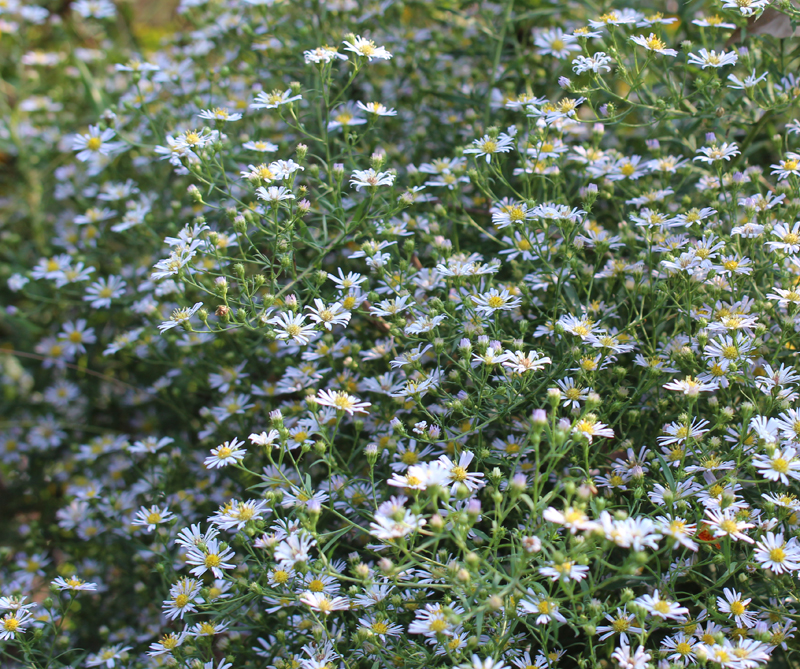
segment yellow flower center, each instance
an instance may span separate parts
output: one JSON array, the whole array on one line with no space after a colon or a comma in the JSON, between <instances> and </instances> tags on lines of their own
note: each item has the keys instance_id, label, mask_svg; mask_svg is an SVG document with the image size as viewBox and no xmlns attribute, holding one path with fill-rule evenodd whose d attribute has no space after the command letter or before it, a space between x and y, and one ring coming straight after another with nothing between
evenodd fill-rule
<instances>
[{"instance_id":1,"label":"yellow flower center","mask_svg":"<svg viewBox=\"0 0 800 669\"><path fill-rule=\"evenodd\" d=\"M405 465L412 465L418 463L418 456L417 452L413 451L407 451L402 455L401 460Z\"/></svg>"},{"instance_id":2,"label":"yellow flower center","mask_svg":"<svg viewBox=\"0 0 800 669\"><path fill-rule=\"evenodd\" d=\"M444 620L440 618L437 618L430 623L430 628L432 632L439 633L443 632L448 628L448 623Z\"/></svg>"},{"instance_id":3,"label":"yellow flower center","mask_svg":"<svg viewBox=\"0 0 800 669\"><path fill-rule=\"evenodd\" d=\"M450 473L455 482L461 482L467 479L467 471L464 467L456 466L451 469Z\"/></svg>"},{"instance_id":4,"label":"yellow flower center","mask_svg":"<svg viewBox=\"0 0 800 669\"><path fill-rule=\"evenodd\" d=\"M663 614L667 614L669 612L670 608L669 602L665 600L659 600L652 606L656 611Z\"/></svg>"},{"instance_id":5,"label":"yellow flower center","mask_svg":"<svg viewBox=\"0 0 800 669\"><path fill-rule=\"evenodd\" d=\"M205 567L213 568L218 567L221 563L221 557L217 554L207 554L204 560Z\"/></svg>"},{"instance_id":6,"label":"yellow flower center","mask_svg":"<svg viewBox=\"0 0 800 669\"><path fill-rule=\"evenodd\" d=\"M781 563L785 560L786 556L785 551L781 548L774 548L769 552L769 556L771 561L777 563Z\"/></svg>"},{"instance_id":7,"label":"yellow flower center","mask_svg":"<svg viewBox=\"0 0 800 669\"><path fill-rule=\"evenodd\" d=\"M509 218L512 222L517 222L525 220L525 212L522 207L517 206L513 206L509 208L508 207L507 211Z\"/></svg>"},{"instance_id":8,"label":"yellow flower center","mask_svg":"<svg viewBox=\"0 0 800 669\"><path fill-rule=\"evenodd\" d=\"M91 137L87 142L87 148L92 151L97 151L101 148L102 144L102 140L98 137Z\"/></svg>"},{"instance_id":9,"label":"yellow flower center","mask_svg":"<svg viewBox=\"0 0 800 669\"><path fill-rule=\"evenodd\" d=\"M340 393L336 395L334 402L335 407L339 410L345 410L352 407L354 403L352 399L347 395L343 393Z\"/></svg>"},{"instance_id":10,"label":"yellow flower center","mask_svg":"<svg viewBox=\"0 0 800 669\"><path fill-rule=\"evenodd\" d=\"M505 304L505 300L501 296L497 295L493 295L487 299L487 305L494 309L499 309Z\"/></svg>"},{"instance_id":11,"label":"yellow flower center","mask_svg":"<svg viewBox=\"0 0 800 669\"><path fill-rule=\"evenodd\" d=\"M655 50L663 50L667 45L659 38L653 35L651 35L646 41L646 45L648 49Z\"/></svg>"},{"instance_id":12,"label":"yellow flower center","mask_svg":"<svg viewBox=\"0 0 800 669\"><path fill-rule=\"evenodd\" d=\"M789 463L786 459L782 458L776 458L771 461L771 465L772 469L781 474L786 474L789 470Z\"/></svg>"},{"instance_id":13,"label":"yellow flower center","mask_svg":"<svg viewBox=\"0 0 800 669\"><path fill-rule=\"evenodd\" d=\"M745 613L746 608L744 604L740 601L736 601L730 604L730 608L732 613L736 616L740 616Z\"/></svg>"},{"instance_id":14,"label":"yellow flower center","mask_svg":"<svg viewBox=\"0 0 800 669\"><path fill-rule=\"evenodd\" d=\"M561 100L558 104L558 108L560 112L564 113L568 113L574 110L576 106L576 101L568 98L566 98Z\"/></svg>"},{"instance_id":15,"label":"yellow flower center","mask_svg":"<svg viewBox=\"0 0 800 669\"><path fill-rule=\"evenodd\" d=\"M260 165L255 171L261 180L270 181L274 180L275 176L273 172L265 165Z\"/></svg>"},{"instance_id":16,"label":"yellow flower center","mask_svg":"<svg viewBox=\"0 0 800 669\"><path fill-rule=\"evenodd\" d=\"M190 599L186 594L180 594L175 598L174 603L177 608L183 608L189 603Z\"/></svg>"},{"instance_id":17,"label":"yellow flower center","mask_svg":"<svg viewBox=\"0 0 800 669\"><path fill-rule=\"evenodd\" d=\"M629 629L630 625L629 621L625 618L617 618L612 622L611 626L616 633L620 633L625 632Z\"/></svg>"}]
</instances>

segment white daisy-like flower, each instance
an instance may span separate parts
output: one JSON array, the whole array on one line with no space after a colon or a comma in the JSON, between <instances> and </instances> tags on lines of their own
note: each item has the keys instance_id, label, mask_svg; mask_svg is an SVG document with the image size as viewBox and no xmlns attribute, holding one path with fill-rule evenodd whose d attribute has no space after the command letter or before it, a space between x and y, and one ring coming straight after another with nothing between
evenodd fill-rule
<instances>
[{"instance_id":1,"label":"white daisy-like flower","mask_svg":"<svg viewBox=\"0 0 800 669\"><path fill-rule=\"evenodd\" d=\"M376 46L374 42L360 36L355 36L352 42L348 41L344 41L345 51L349 51L355 53L360 56L365 57L371 62L374 59L387 60L392 58L392 54L382 46Z\"/></svg>"},{"instance_id":2,"label":"white daisy-like flower","mask_svg":"<svg viewBox=\"0 0 800 669\"><path fill-rule=\"evenodd\" d=\"M567 58L571 52L581 51L582 47L577 42L577 38L573 35L565 32L560 28L555 28L541 31L537 31L534 36L534 43L539 49L540 54L545 55L551 55L559 59Z\"/></svg>"},{"instance_id":3,"label":"white daisy-like flower","mask_svg":"<svg viewBox=\"0 0 800 669\"><path fill-rule=\"evenodd\" d=\"M717 597L717 607L720 612L728 614L734 619L738 627L742 627L749 628L754 626L756 621L754 612L747 611L747 607L751 601L751 598L744 599L740 593L730 588L724 588L723 593L725 597Z\"/></svg>"},{"instance_id":4,"label":"white daisy-like flower","mask_svg":"<svg viewBox=\"0 0 800 669\"><path fill-rule=\"evenodd\" d=\"M154 531L156 526L170 521L175 518L175 514L169 511L168 507L160 507L156 505L152 505L149 509L143 506L138 510L134 519L131 523L134 526L144 527L148 533Z\"/></svg>"},{"instance_id":5,"label":"white daisy-like flower","mask_svg":"<svg viewBox=\"0 0 800 669\"><path fill-rule=\"evenodd\" d=\"M50 584L62 591L68 590L72 592L87 591L95 591L98 584L84 581L73 574L69 579L65 579L62 577L58 577Z\"/></svg>"},{"instance_id":6,"label":"white daisy-like flower","mask_svg":"<svg viewBox=\"0 0 800 669\"><path fill-rule=\"evenodd\" d=\"M789 478L800 480L800 459L796 459L796 451L794 447L787 446L782 449L775 449L771 456L760 454L753 455L753 465L758 469L760 474L767 479L773 481L779 481L785 485L789 485Z\"/></svg>"},{"instance_id":7,"label":"white daisy-like flower","mask_svg":"<svg viewBox=\"0 0 800 669\"><path fill-rule=\"evenodd\" d=\"M239 461L246 455L247 451L239 447L245 443L239 441L235 438L225 442L215 448L211 449L211 455L204 460L204 464L207 469L221 468Z\"/></svg>"},{"instance_id":8,"label":"white daisy-like flower","mask_svg":"<svg viewBox=\"0 0 800 669\"><path fill-rule=\"evenodd\" d=\"M677 51L673 49L667 48L666 44L658 37L653 32L647 37L642 35L630 37L630 40L636 44L643 47L649 51L663 55L672 56L677 56Z\"/></svg>"},{"instance_id":9,"label":"white daisy-like flower","mask_svg":"<svg viewBox=\"0 0 800 669\"><path fill-rule=\"evenodd\" d=\"M734 65L738 60L738 55L734 52L727 52L721 51L718 53L713 50L709 51L703 47L697 54L690 53L687 60L689 64L699 65L702 69L706 69L710 67L719 68L728 65Z\"/></svg>"},{"instance_id":10,"label":"white daisy-like flower","mask_svg":"<svg viewBox=\"0 0 800 669\"><path fill-rule=\"evenodd\" d=\"M301 94L292 96L290 90L282 91L275 90L270 93L262 92L257 95L254 101L249 107L254 110L267 109L274 109L279 107L303 99Z\"/></svg>"},{"instance_id":11,"label":"white daisy-like flower","mask_svg":"<svg viewBox=\"0 0 800 669\"><path fill-rule=\"evenodd\" d=\"M203 110L198 114L199 119L212 120L226 122L232 122L240 120L243 117L241 113L230 112L225 108L218 108Z\"/></svg>"},{"instance_id":12,"label":"white daisy-like flower","mask_svg":"<svg viewBox=\"0 0 800 669\"><path fill-rule=\"evenodd\" d=\"M326 390L320 390L315 398L316 402L322 406L328 406L352 416L356 413L368 413L367 408L371 406L371 403L363 401L356 397L344 391Z\"/></svg>"},{"instance_id":13,"label":"white daisy-like flower","mask_svg":"<svg viewBox=\"0 0 800 669\"><path fill-rule=\"evenodd\" d=\"M396 174L389 172L378 172L371 168L367 170L357 170L353 172L350 180L350 184L355 187L358 192L364 187L371 188L376 188L379 186L390 186L394 184Z\"/></svg>"},{"instance_id":14,"label":"white daisy-like flower","mask_svg":"<svg viewBox=\"0 0 800 669\"><path fill-rule=\"evenodd\" d=\"M478 295L470 296L471 300L475 303L477 312L483 315L490 316L499 311L508 311L518 308L522 303L522 298L518 297L512 296L506 288L501 291L493 287L489 292Z\"/></svg>"},{"instance_id":15,"label":"white daisy-like flower","mask_svg":"<svg viewBox=\"0 0 800 669\"><path fill-rule=\"evenodd\" d=\"M161 323L158 327L160 334L168 330L188 322L195 313L203 306L203 302L199 302L190 308L178 308L174 309L172 314L168 320Z\"/></svg>"},{"instance_id":16,"label":"white daisy-like flower","mask_svg":"<svg viewBox=\"0 0 800 669\"><path fill-rule=\"evenodd\" d=\"M321 592L305 591L298 599L307 606L326 615L330 615L333 611L340 610L347 610L351 607L349 600L343 597L334 596Z\"/></svg>"},{"instance_id":17,"label":"white daisy-like flower","mask_svg":"<svg viewBox=\"0 0 800 669\"><path fill-rule=\"evenodd\" d=\"M793 572L800 570L800 545L796 537L792 537L785 542L783 533L776 533L768 532L755 546L754 559L765 569L777 574Z\"/></svg>"},{"instance_id":18,"label":"white daisy-like flower","mask_svg":"<svg viewBox=\"0 0 800 669\"><path fill-rule=\"evenodd\" d=\"M687 608L681 606L677 603L669 600L660 596L659 591L655 590L653 595L643 595L633 601L646 610L652 615L664 619L670 619L678 621L684 621L689 612Z\"/></svg>"}]
</instances>

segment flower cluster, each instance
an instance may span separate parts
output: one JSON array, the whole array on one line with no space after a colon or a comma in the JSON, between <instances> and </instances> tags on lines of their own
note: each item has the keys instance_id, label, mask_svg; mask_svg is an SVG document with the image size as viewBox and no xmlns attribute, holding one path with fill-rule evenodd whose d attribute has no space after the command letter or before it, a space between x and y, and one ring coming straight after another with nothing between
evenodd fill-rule
<instances>
[{"instance_id":1,"label":"flower cluster","mask_svg":"<svg viewBox=\"0 0 800 669\"><path fill-rule=\"evenodd\" d=\"M800 144L798 56L787 41L800 9L759 0L711 1L650 9L589 3L419 3L336 0L181 0L172 24L155 37L112 0L77 0L58 10L7 0L0 3L4 114L0 120L1 163L14 180L0 201L3 217L0 478L4 519L0 559L0 666L225 669L515 668L716 666L739 669L796 663L800 552Z\"/></svg>"}]
</instances>

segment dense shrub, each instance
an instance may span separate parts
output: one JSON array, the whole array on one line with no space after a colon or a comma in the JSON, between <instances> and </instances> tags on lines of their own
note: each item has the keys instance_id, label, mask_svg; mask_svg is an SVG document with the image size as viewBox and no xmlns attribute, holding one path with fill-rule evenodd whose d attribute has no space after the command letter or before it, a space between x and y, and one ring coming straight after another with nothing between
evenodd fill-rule
<instances>
[{"instance_id":1,"label":"dense shrub","mask_svg":"<svg viewBox=\"0 0 800 669\"><path fill-rule=\"evenodd\" d=\"M158 667L295 669L464 666L476 669L717 664L734 669L796 663L800 440L797 351L800 346L800 169L795 6L733 0L630 7L536 1L183 0L169 38L150 48L111 0L79 0L50 8L0 1L3 172L2 349L0 652L7 667Z\"/></svg>"}]
</instances>

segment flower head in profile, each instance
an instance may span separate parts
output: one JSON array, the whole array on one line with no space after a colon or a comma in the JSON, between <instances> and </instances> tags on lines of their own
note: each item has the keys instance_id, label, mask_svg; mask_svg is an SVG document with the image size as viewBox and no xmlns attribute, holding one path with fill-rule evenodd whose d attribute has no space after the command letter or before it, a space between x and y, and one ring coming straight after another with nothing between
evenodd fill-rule
<instances>
[{"instance_id":1,"label":"flower head in profile","mask_svg":"<svg viewBox=\"0 0 800 669\"><path fill-rule=\"evenodd\" d=\"M352 395L344 391L320 390L315 398L316 402L322 406L328 406L352 416L356 413L368 413L367 408L371 406L371 403L363 401Z\"/></svg>"},{"instance_id":2,"label":"flower head in profile","mask_svg":"<svg viewBox=\"0 0 800 669\"><path fill-rule=\"evenodd\" d=\"M62 577L57 577L51 584L62 591L68 590L72 592L87 591L95 591L97 588L97 584L84 581L73 574L68 580Z\"/></svg>"},{"instance_id":3,"label":"flower head in profile","mask_svg":"<svg viewBox=\"0 0 800 669\"><path fill-rule=\"evenodd\" d=\"M203 306L203 302L199 302L190 308L178 308L174 309L169 319L169 320L162 322L158 327L160 334L179 325L188 324L192 316Z\"/></svg>"},{"instance_id":4,"label":"flower head in profile","mask_svg":"<svg viewBox=\"0 0 800 669\"><path fill-rule=\"evenodd\" d=\"M379 102L369 102L365 104L360 101L356 103L356 107L374 116L395 116L397 113L395 109L391 109Z\"/></svg>"},{"instance_id":5,"label":"flower head in profile","mask_svg":"<svg viewBox=\"0 0 800 669\"><path fill-rule=\"evenodd\" d=\"M680 392L687 396L694 397L698 396L700 392L711 392L718 389L719 385L718 382L707 382L701 381L688 375L685 379L673 381L663 385L663 388Z\"/></svg>"},{"instance_id":6,"label":"flower head in profile","mask_svg":"<svg viewBox=\"0 0 800 669\"><path fill-rule=\"evenodd\" d=\"M313 609L329 616L333 611L342 610L347 610L351 607L349 601L343 597L333 596L323 592L305 591L299 598L300 601Z\"/></svg>"},{"instance_id":7,"label":"flower head in profile","mask_svg":"<svg viewBox=\"0 0 800 669\"><path fill-rule=\"evenodd\" d=\"M677 51L673 49L667 48L666 44L658 37L653 32L647 37L642 35L630 37L630 40L636 44L643 47L649 51L663 55L672 56L677 56Z\"/></svg>"},{"instance_id":8,"label":"flower head in profile","mask_svg":"<svg viewBox=\"0 0 800 669\"><path fill-rule=\"evenodd\" d=\"M287 187L283 186L275 187L274 185L269 187L259 187L256 191L256 195L259 199L270 203L275 206L284 201L296 199L294 194Z\"/></svg>"},{"instance_id":9,"label":"flower head in profile","mask_svg":"<svg viewBox=\"0 0 800 669\"><path fill-rule=\"evenodd\" d=\"M374 59L387 60L392 58L392 54L382 46L376 46L374 42L360 36L356 36L350 41L344 40L345 50L355 53L360 56L365 57L371 62Z\"/></svg>"},{"instance_id":10,"label":"flower head in profile","mask_svg":"<svg viewBox=\"0 0 800 669\"><path fill-rule=\"evenodd\" d=\"M336 59L341 60L347 60L347 56L338 52L337 47L323 46L312 50L308 50L304 52L304 59L307 64L322 64L329 63Z\"/></svg>"},{"instance_id":11,"label":"flower head in profile","mask_svg":"<svg viewBox=\"0 0 800 669\"><path fill-rule=\"evenodd\" d=\"M730 161L730 159L740 153L738 146L734 143L728 143L726 142L721 145L714 143L710 146L702 147L697 150L699 155L695 156L693 160L709 163L713 163L721 160Z\"/></svg>"},{"instance_id":12,"label":"flower head in profile","mask_svg":"<svg viewBox=\"0 0 800 669\"><path fill-rule=\"evenodd\" d=\"M279 107L302 99L302 95L298 94L293 96L290 90L280 91L275 90L270 93L262 92L257 95L254 101L249 107L254 110L267 109L274 109Z\"/></svg>"},{"instance_id":13,"label":"flower head in profile","mask_svg":"<svg viewBox=\"0 0 800 669\"><path fill-rule=\"evenodd\" d=\"M207 120L213 120L223 122L232 122L241 120L243 114L239 113L234 113L225 108L219 108L203 110L198 114L199 118Z\"/></svg>"},{"instance_id":14,"label":"flower head in profile","mask_svg":"<svg viewBox=\"0 0 800 669\"><path fill-rule=\"evenodd\" d=\"M719 68L728 65L734 65L738 60L738 55L734 52L728 52L720 51L719 53L713 50L709 51L703 47L697 54L691 53L689 54L687 62L691 64L698 65L704 70L710 67Z\"/></svg>"},{"instance_id":15,"label":"flower head in profile","mask_svg":"<svg viewBox=\"0 0 800 669\"><path fill-rule=\"evenodd\" d=\"M352 175L350 180L350 184L355 187L358 192L364 187L372 189L382 186L392 186L395 180L395 174L391 172L377 172L372 167L367 170L355 170Z\"/></svg>"},{"instance_id":16,"label":"flower head in profile","mask_svg":"<svg viewBox=\"0 0 800 669\"><path fill-rule=\"evenodd\" d=\"M770 0L724 0L722 7L728 9L734 9L739 10L742 16L750 17L756 14L760 14L770 3Z\"/></svg>"}]
</instances>

